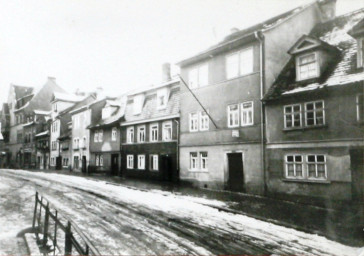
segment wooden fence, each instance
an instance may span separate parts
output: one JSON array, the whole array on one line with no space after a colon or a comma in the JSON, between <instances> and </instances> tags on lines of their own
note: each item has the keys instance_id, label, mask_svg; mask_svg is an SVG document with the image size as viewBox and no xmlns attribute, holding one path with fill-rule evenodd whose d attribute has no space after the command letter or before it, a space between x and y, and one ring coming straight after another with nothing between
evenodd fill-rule
<instances>
[{"instance_id":1,"label":"wooden fence","mask_svg":"<svg viewBox=\"0 0 364 256\"><path fill-rule=\"evenodd\" d=\"M53 255L62 253L63 250L65 255L75 255L75 251L80 255L101 255L92 244L90 240L79 228L75 223L60 215L58 210L53 205L50 209L50 202L47 200L36 191L35 198L35 204L32 227L35 231L38 244L44 253L53 253Z\"/></svg>"}]
</instances>

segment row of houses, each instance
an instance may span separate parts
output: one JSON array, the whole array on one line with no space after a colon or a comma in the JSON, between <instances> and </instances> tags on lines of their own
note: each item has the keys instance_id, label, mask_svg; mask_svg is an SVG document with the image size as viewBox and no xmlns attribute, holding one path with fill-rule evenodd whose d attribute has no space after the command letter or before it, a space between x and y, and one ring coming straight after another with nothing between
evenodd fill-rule
<instances>
[{"instance_id":1,"label":"row of houses","mask_svg":"<svg viewBox=\"0 0 364 256\"><path fill-rule=\"evenodd\" d=\"M363 116L364 62L364 9L340 16L335 15L336 0L318 0L312 3L302 6L244 30L234 30L221 42L191 57L178 62L181 74L171 79L169 64L163 65L163 83L114 97L106 97L100 89L90 93L67 93L50 78L40 90L15 85L11 86L7 103L2 106L2 133L5 142L2 152L2 164L44 169L50 168L89 172L104 172L125 177L187 182L200 187L241 191L252 194L277 194L364 200L363 156L364 152Z\"/></svg>"}]
</instances>

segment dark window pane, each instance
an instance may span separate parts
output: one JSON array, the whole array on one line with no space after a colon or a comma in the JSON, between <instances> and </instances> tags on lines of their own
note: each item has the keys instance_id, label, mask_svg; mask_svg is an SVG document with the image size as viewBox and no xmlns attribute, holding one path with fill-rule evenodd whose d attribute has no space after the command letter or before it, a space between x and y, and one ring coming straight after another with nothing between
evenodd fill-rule
<instances>
[{"instance_id":1,"label":"dark window pane","mask_svg":"<svg viewBox=\"0 0 364 256\"><path fill-rule=\"evenodd\" d=\"M315 162L315 156L313 155L309 155L308 158L308 162Z\"/></svg>"},{"instance_id":2,"label":"dark window pane","mask_svg":"<svg viewBox=\"0 0 364 256\"><path fill-rule=\"evenodd\" d=\"M287 162L293 162L293 158L294 160L293 156L287 156Z\"/></svg>"},{"instance_id":3,"label":"dark window pane","mask_svg":"<svg viewBox=\"0 0 364 256\"><path fill-rule=\"evenodd\" d=\"M317 155L317 162L324 162L325 160L325 159L324 155Z\"/></svg>"},{"instance_id":4,"label":"dark window pane","mask_svg":"<svg viewBox=\"0 0 364 256\"><path fill-rule=\"evenodd\" d=\"M306 105L306 109L309 110L313 110L313 103L310 103Z\"/></svg>"}]
</instances>

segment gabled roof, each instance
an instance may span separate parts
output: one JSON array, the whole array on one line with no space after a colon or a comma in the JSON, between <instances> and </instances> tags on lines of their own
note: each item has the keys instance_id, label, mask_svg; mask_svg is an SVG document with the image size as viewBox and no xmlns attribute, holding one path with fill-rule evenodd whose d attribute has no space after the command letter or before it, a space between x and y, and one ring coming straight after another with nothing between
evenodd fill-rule
<instances>
[{"instance_id":1,"label":"gabled roof","mask_svg":"<svg viewBox=\"0 0 364 256\"><path fill-rule=\"evenodd\" d=\"M134 115L133 106L133 102L130 98L127 102L125 112L124 121L125 123L134 122L140 121L141 122L153 119L161 118L165 117L167 118L170 116L175 116L179 115L179 102L180 98L179 96L180 92L179 87L173 87L170 92L169 97L166 108L162 109L157 109L157 92L152 93L146 95L143 107L141 113L137 115Z\"/></svg>"},{"instance_id":2,"label":"gabled roof","mask_svg":"<svg viewBox=\"0 0 364 256\"><path fill-rule=\"evenodd\" d=\"M257 24L242 30L233 33L224 38L224 40L217 44L193 56L178 62L177 65L182 66L187 65L200 60L204 59L208 57L212 54L216 54L223 51L223 48L227 46L235 43L239 41L240 45L244 39L249 40L255 40L255 36L257 32L263 32L272 28L284 22L291 17L304 10L308 7L315 4L323 4L329 0L317 0L319 1L314 1L308 4L300 6Z\"/></svg>"},{"instance_id":3,"label":"gabled roof","mask_svg":"<svg viewBox=\"0 0 364 256\"><path fill-rule=\"evenodd\" d=\"M338 49L337 48L323 41L318 38L313 37L313 36L304 35L300 37L300 38L288 51L288 53L292 55L300 53L319 48L328 51L335 51Z\"/></svg>"},{"instance_id":4,"label":"gabled roof","mask_svg":"<svg viewBox=\"0 0 364 256\"><path fill-rule=\"evenodd\" d=\"M15 99L17 100L27 95L32 94L32 93L34 89L33 87L24 86L16 85L12 85L14 88L15 95Z\"/></svg>"},{"instance_id":5,"label":"gabled roof","mask_svg":"<svg viewBox=\"0 0 364 256\"><path fill-rule=\"evenodd\" d=\"M360 21L354 26L353 27L348 33L354 37L359 36L360 36L364 35L364 18Z\"/></svg>"},{"instance_id":6,"label":"gabled roof","mask_svg":"<svg viewBox=\"0 0 364 256\"><path fill-rule=\"evenodd\" d=\"M340 86L364 81L364 74L363 69L358 69L356 64L357 52L357 41L347 33L356 24L364 18L364 8L338 17L332 20L318 25L314 27L309 36L319 39L329 45L338 49L340 53L337 55L332 55L332 59L325 73L317 80L310 80L298 82L295 81L295 64L294 57L291 58L265 96L263 100L268 100L291 95L297 93L306 92L322 88Z\"/></svg>"},{"instance_id":7,"label":"gabled roof","mask_svg":"<svg viewBox=\"0 0 364 256\"><path fill-rule=\"evenodd\" d=\"M108 103L111 107L112 106L116 107L116 111L109 117L105 119L100 118L100 119L93 123L88 126L88 129L99 128L112 125L118 122L122 118L124 117L126 105L127 103L127 97L128 96L124 95L112 101L107 100L105 107Z\"/></svg>"}]
</instances>

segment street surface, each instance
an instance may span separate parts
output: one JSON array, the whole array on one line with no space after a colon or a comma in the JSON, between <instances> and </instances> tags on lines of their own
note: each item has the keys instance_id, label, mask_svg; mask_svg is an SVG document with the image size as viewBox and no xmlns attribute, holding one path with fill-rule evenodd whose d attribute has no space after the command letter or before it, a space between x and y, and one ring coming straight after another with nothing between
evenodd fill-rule
<instances>
[{"instance_id":1,"label":"street surface","mask_svg":"<svg viewBox=\"0 0 364 256\"><path fill-rule=\"evenodd\" d=\"M16 253L11 248L14 244L14 238L20 230L31 226L34 203L34 195L36 190L41 193L68 218L73 220L91 240L102 255L205 255L230 254L266 255L270 254L299 255L358 255L362 249L343 245L320 236L309 234L242 215L218 211L214 206L224 207L225 203L220 201L179 195L164 191L156 190L145 191L103 181L97 181L82 177L17 170L6 170L0 169L0 207L1 211L0 220L0 255Z\"/></svg>"}]
</instances>

